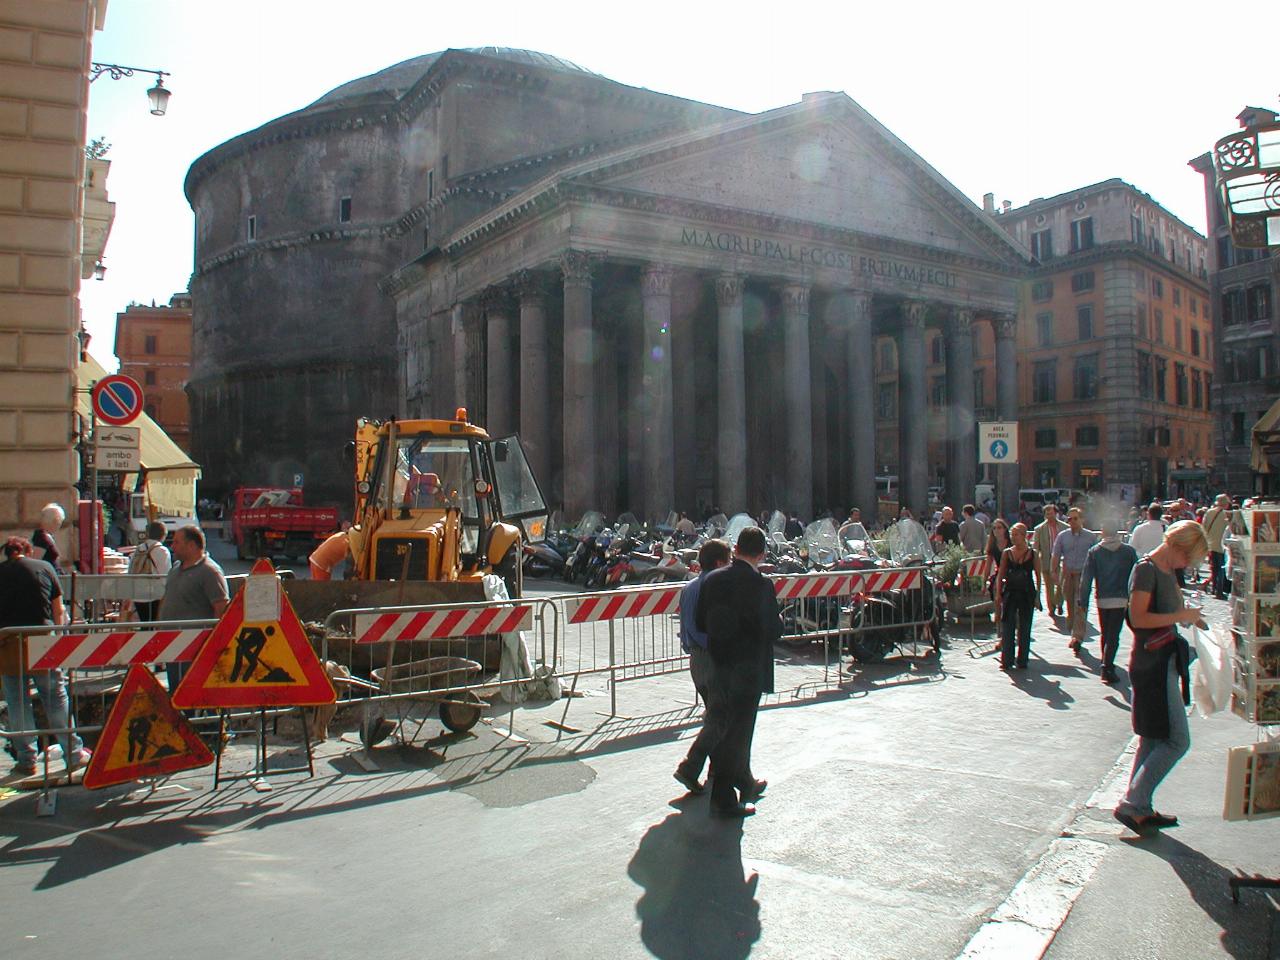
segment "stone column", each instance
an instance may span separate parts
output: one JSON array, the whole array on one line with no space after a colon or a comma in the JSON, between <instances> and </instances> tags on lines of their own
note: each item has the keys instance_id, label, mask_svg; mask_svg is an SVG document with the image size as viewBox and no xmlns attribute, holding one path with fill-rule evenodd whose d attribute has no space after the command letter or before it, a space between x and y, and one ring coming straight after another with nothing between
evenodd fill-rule
<instances>
[{"instance_id":1,"label":"stone column","mask_svg":"<svg viewBox=\"0 0 1280 960\"><path fill-rule=\"evenodd\" d=\"M593 330L592 305L591 258L586 252L569 250L559 258L563 276L564 404L564 511L567 518L576 518L586 511L599 507L597 485L597 453L595 423L594 369L596 348Z\"/></svg>"},{"instance_id":2,"label":"stone column","mask_svg":"<svg viewBox=\"0 0 1280 960\"><path fill-rule=\"evenodd\" d=\"M993 318L996 362L995 368L997 396L996 402L998 420L1013 421L1017 419L1018 409L1018 379L1016 341L1016 316L1009 314L998 314ZM1016 511L1018 503L1019 469L1018 464L1005 464L997 467L999 507L1001 513L1007 515Z\"/></svg>"},{"instance_id":3,"label":"stone column","mask_svg":"<svg viewBox=\"0 0 1280 960\"><path fill-rule=\"evenodd\" d=\"M976 482L976 463L974 396L973 311L965 309L956 310L946 329L946 378L949 404L947 454L948 502L958 513L962 506L973 501Z\"/></svg>"},{"instance_id":4,"label":"stone column","mask_svg":"<svg viewBox=\"0 0 1280 960\"><path fill-rule=\"evenodd\" d=\"M641 286L643 313L643 354L641 358L641 372L645 405L642 439L642 471L644 520L652 522L664 519L673 506L674 498L672 358L671 353L671 303L672 269L664 265L651 264L641 272Z\"/></svg>"},{"instance_id":5,"label":"stone column","mask_svg":"<svg viewBox=\"0 0 1280 960\"><path fill-rule=\"evenodd\" d=\"M922 519L928 503L928 418L925 382L925 358L924 335L926 306L923 301L910 300L903 302L898 344L899 436L899 480L901 488L900 504L910 508L917 519Z\"/></svg>"},{"instance_id":6,"label":"stone column","mask_svg":"<svg viewBox=\"0 0 1280 960\"><path fill-rule=\"evenodd\" d=\"M781 291L784 339L784 366L786 409L786 475L785 508L796 512L806 523L812 520L813 464L812 441L812 399L809 342L809 311L810 289L807 285L787 284Z\"/></svg>"},{"instance_id":7,"label":"stone column","mask_svg":"<svg viewBox=\"0 0 1280 960\"><path fill-rule=\"evenodd\" d=\"M685 415L673 433L674 509L685 511L696 520L698 466L699 456L699 426L686 413L697 408L697 377L706 375L713 367L714 358L707 356L704 361L696 354L695 313L701 280L689 274L678 274L673 278L671 340L673 409ZM706 459L714 459L714 453Z\"/></svg>"},{"instance_id":8,"label":"stone column","mask_svg":"<svg viewBox=\"0 0 1280 960\"><path fill-rule=\"evenodd\" d=\"M719 509L729 516L748 509L746 485L746 409L744 344L743 337L743 277L726 273L716 279L716 294L718 309L718 372L719 388L718 445L716 495Z\"/></svg>"},{"instance_id":9,"label":"stone column","mask_svg":"<svg viewBox=\"0 0 1280 960\"><path fill-rule=\"evenodd\" d=\"M469 360L467 328L467 319L468 311L466 305L458 303L451 308L450 328L452 336L453 368L453 398L441 415L451 418L456 407L468 405L468 397L471 386L471 379L469 375Z\"/></svg>"},{"instance_id":10,"label":"stone column","mask_svg":"<svg viewBox=\"0 0 1280 960\"><path fill-rule=\"evenodd\" d=\"M547 333L545 280L541 275L523 270L517 278L521 355L519 374L519 427L522 444L535 477L542 486L545 495L550 496L551 473L550 440L552 428L549 371L550 358Z\"/></svg>"},{"instance_id":11,"label":"stone column","mask_svg":"<svg viewBox=\"0 0 1280 960\"><path fill-rule=\"evenodd\" d=\"M875 376L874 369L875 339L872 328L872 294L853 290L847 295L848 329L846 342L847 362L847 391L852 459L852 505L861 509L865 523L877 523L877 505L875 443Z\"/></svg>"},{"instance_id":12,"label":"stone column","mask_svg":"<svg viewBox=\"0 0 1280 960\"><path fill-rule=\"evenodd\" d=\"M512 327L512 303L509 291L503 288L491 288L486 294L483 300L487 327L486 348L486 421L484 425L491 436L500 437L514 432L517 426L516 393L516 367L514 361Z\"/></svg>"}]
</instances>

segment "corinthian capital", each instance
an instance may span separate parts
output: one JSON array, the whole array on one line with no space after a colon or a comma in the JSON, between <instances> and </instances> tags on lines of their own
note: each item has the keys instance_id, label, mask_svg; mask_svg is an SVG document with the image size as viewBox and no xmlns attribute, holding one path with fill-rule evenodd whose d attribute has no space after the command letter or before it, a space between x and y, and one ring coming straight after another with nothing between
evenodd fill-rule
<instances>
[{"instance_id":1,"label":"corinthian capital","mask_svg":"<svg viewBox=\"0 0 1280 960\"><path fill-rule=\"evenodd\" d=\"M917 300L905 300L902 305L902 319L904 329L909 328L915 331L923 331L925 324L927 305L925 301Z\"/></svg>"},{"instance_id":2,"label":"corinthian capital","mask_svg":"<svg viewBox=\"0 0 1280 960\"><path fill-rule=\"evenodd\" d=\"M744 280L742 276L734 274L722 274L716 277L715 285L717 304L722 307L728 307L735 306L741 303L744 285Z\"/></svg>"},{"instance_id":3,"label":"corinthian capital","mask_svg":"<svg viewBox=\"0 0 1280 960\"><path fill-rule=\"evenodd\" d=\"M853 324L866 324L872 321L872 294L865 291L852 290L845 292L842 296L847 305L849 322Z\"/></svg>"},{"instance_id":4,"label":"corinthian capital","mask_svg":"<svg viewBox=\"0 0 1280 960\"><path fill-rule=\"evenodd\" d=\"M588 252L570 249L563 252L560 258L560 265L564 278L564 282L568 285L590 285L594 258Z\"/></svg>"},{"instance_id":5,"label":"corinthian capital","mask_svg":"<svg viewBox=\"0 0 1280 960\"><path fill-rule=\"evenodd\" d=\"M784 313L788 315L801 316L808 314L810 298L810 286L803 284L785 284L781 290L781 296Z\"/></svg>"},{"instance_id":6,"label":"corinthian capital","mask_svg":"<svg viewBox=\"0 0 1280 960\"><path fill-rule=\"evenodd\" d=\"M958 336L971 336L974 319L974 311L966 308L961 308L954 311L951 321L951 329L953 333Z\"/></svg>"},{"instance_id":7,"label":"corinthian capital","mask_svg":"<svg viewBox=\"0 0 1280 960\"><path fill-rule=\"evenodd\" d=\"M671 293L672 281L674 273L671 267L663 264L650 264L641 272L641 285L642 295L646 297L657 296L669 297Z\"/></svg>"},{"instance_id":8,"label":"corinthian capital","mask_svg":"<svg viewBox=\"0 0 1280 960\"><path fill-rule=\"evenodd\" d=\"M996 339L1014 339L1016 332L1016 316L1012 314L1002 313L993 315L992 322Z\"/></svg>"},{"instance_id":9,"label":"corinthian capital","mask_svg":"<svg viewBox=\"0 0 1280 960\"><path fill-rule=\"evenodd\" d=\"M515 287L523 304L535 301L540 302L544 300L547 294L547 276L542 272L525 269L518 272L515 276Z\"/></svg>"}]
</instances>

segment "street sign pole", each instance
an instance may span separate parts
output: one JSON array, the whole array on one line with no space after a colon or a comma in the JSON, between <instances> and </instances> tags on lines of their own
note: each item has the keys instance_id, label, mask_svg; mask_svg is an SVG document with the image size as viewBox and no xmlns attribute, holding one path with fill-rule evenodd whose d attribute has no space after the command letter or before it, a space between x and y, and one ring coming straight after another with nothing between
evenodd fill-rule
<instances>
[{"instance_id":1,"label":"street sign pole","mask_svg":"<svg viewBox=\"0 0 1280 960\"><path fill-rule=\"evenodd\" d=\"M99 495L98 480L97 422L94 404L90 403L91 428L94 446L90 477L91 481L90 520L90 548L92 552L92 558L89 572L93 574L100 574L101 556L101 550L98 544L100 526L98 500Z\"/></svg>"}]
</instances>

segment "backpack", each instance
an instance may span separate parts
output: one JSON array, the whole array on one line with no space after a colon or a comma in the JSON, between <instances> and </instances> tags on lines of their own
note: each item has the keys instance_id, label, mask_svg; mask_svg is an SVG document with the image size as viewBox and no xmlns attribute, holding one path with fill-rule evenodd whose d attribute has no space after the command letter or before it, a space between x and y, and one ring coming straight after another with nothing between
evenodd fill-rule
<instances>
[{"instance_id":1,"label":"backpack","mask_svg":"<svg viewBox=\"0 0 1280 960\"><path fill-rule=\"evenodd\" d=\"M131 575L152 574L156 573L156 565L151 552L160 545L157 541L145 540L134 551L127 571Z\"/></svg>"}]
</instances>

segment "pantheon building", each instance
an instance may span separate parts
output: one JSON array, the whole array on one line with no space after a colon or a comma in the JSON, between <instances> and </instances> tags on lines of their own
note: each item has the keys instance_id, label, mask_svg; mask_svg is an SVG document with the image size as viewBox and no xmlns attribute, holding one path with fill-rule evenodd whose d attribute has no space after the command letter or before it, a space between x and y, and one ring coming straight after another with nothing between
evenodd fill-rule
<instances>
[{"instance_id":1,"label":"pantheon building","mask_svg":"<svg viewBox=\"0 0 1280 960\"><path fill-rule=\"evenodd\" d=\"M450 417L459 405L494 435L519 432L550 502L572 518L588 509L662 517L669 509L794 510L806 519L821 509L875 504L877 473L899 475L903 502L921 510L934 477L944 477L950 502L971 500L977 472L973 344L994 341L998 418L1017 418L1014 318L1027 255L994 221L847 95L822 91L764 113L748 114L620 84L546 53L487 47L430 53L338 87L311 105L219 145L192 163L184 188L196 215L192 409L194 457L205 466L206 494L219 495L240 484L288 484L301 473L310 501L349 503L352 477L341 452L357 416ZM928 395L925 347L941 334L945 357L945 404ZM898 372L892 423L886 425L874 371L887 350Z\"/></svg>"}]
</instances>

